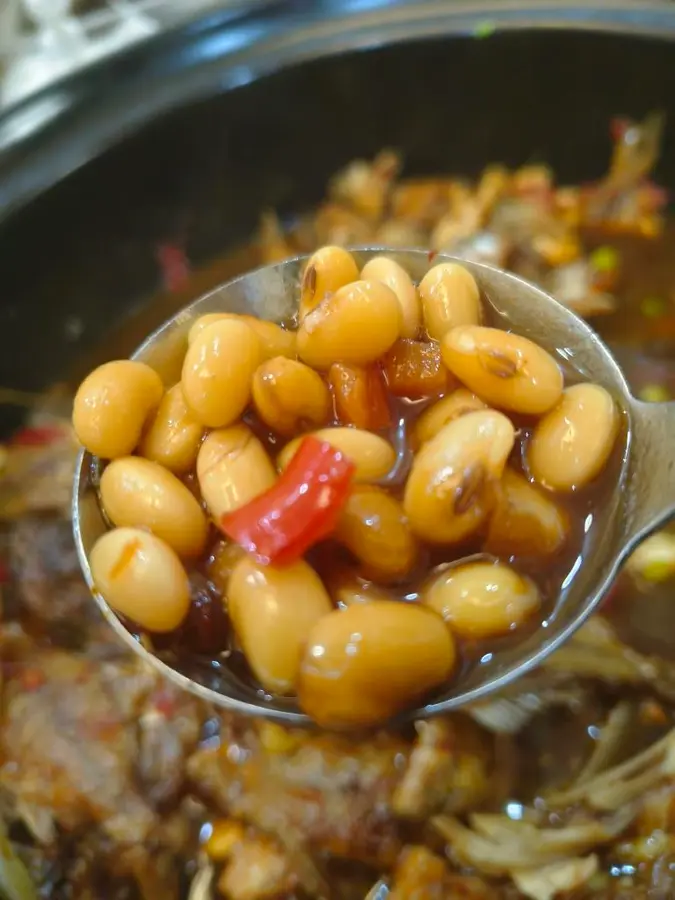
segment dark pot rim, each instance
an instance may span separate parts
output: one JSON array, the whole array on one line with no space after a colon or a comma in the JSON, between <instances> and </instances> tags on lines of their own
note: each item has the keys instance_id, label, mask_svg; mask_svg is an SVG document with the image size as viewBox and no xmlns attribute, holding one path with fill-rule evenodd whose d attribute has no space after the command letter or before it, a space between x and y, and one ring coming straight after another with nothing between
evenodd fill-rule
<instances>
[{"instance_id":1,"label":"dark pot rim","mask_svg":"<svg viewBox=\"0 0 675 900\"><path fill-rule=\"evenodd\" d=\"M146 123L178 106L244 85L288 66L352 50L361 50L443 35L484 39L500 32L521 29L555 29L598 32L669 41L675 39L675 3L634 0L589 3L552 0L347 0L248 0L175 28L61 80L0 114L0 221Z\"/></svg>"}]
</instances>

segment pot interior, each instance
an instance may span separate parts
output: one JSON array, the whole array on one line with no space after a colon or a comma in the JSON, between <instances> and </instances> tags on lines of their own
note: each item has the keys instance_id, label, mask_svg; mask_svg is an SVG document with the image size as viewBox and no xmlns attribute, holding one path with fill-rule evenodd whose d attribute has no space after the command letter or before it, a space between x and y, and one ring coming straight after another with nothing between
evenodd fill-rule
<instances>
[{"instance_id":1,"label":"pot interior","mask_svg":"<svg viewBox=\"0 0 675 900\"><path fill-rule=\"evenodd\" d=\"M241 245L255 232L262 210L273 208L288 220L318 203L332 174L349 161L391 146L402 153L406 174L457 173L473 176L494 160L513 166L542 161L552 165L561 183L580 183L596 178L605 170L610 149L609 121L617 114L640 118L652 108L672 113L675 105L669 78L674 50L668 41L620 35L561 31L512 31L481 38L457 36L353 52L287 68L234 89L219 92L217 74L195 99L127 134L121 109L110 109L120 122L118 142L0 224L0 282L3 286L0 367L0 384L37 391L74 371L78 375L94 356L126 353L167 314L233 273L229 267L217 266L173 298L162 291L160 255L165 244L180 244L195 269ZM675 185L674 131L669 128L654 179L667 187ZM124 338L111 339L111 330L135 315L158 293L164 295ZM60 124L64 154L88 131L85 119ZM5 427L16 420L16 410L3 407ZM30 177L18 162L13 178Z\"/></svg>"}]
</instances>

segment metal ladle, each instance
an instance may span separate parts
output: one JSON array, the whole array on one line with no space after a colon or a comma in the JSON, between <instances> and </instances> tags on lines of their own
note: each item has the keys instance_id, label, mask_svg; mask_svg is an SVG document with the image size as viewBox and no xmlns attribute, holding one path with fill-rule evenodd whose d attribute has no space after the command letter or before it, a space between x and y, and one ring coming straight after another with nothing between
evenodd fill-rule
<instances>
[{"instance_id":1,"label":"metal ladle","mask_svg":"<svg viewBox=\"0 0 675 900\"><path fill-rule=\"evenodd\" d=\"M469 704L501 688L539 664L568 638L601 602L623 562L640 541L675 515L675 403L649 404L633 399L620 369L607 347L584 321L540 289L514 275L479 263L457 260L471 271L487 300L513 331L529 338L581 372L584 378L607 387L626 416L622 455L616 466L614 490L586 523L589 540L543 625L493 655L489 654L464 677L433 695L425 706L406 712L405 719L430 717ZM74 485L73 524L77 551L84 576L104 616L127 646L176 684L218 706L294 724L310 724L293 700L267 697L224 667L221 693L187 677L154 656L123 625L94 586L87 556L97 538L107 529L97 496L98 462L84 451L79 457ZM214 312L242 313L276 321L285 320L295 312L305 257L265 267L231 281L189 305L151 335L132 356L154 367L168 386L178 382L189 329L196 318ZM427 252L378 249L352 251L360 267L373 256L385 254L400 263L416 281L422 278L431 266L454 258L440 254L430 263Z\"/></svg>"}]
</instances>

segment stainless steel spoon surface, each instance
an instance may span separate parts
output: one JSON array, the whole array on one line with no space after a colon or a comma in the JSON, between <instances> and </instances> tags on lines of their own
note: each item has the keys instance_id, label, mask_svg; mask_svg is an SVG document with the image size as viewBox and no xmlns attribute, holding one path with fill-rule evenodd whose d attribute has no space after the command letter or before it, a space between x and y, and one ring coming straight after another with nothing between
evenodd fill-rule
<instances>
[{"instance_id":1,"label":"stainless steel spoon surface","mask_svg":"<svg viewBox=\"0 0 675 900\"><path fill-rule=\"evenodd\" d=\"M464 677L433 695L424 706L407 711L402 720L435 716L473 702L501 688L536 666L562 644L600 604L624 560L645 537L675 516L675 402L651 404L634 399L615 359L602 341L585 322L540 289L517 276L485 265L438 254L431 262L425 250L353 249L360 266L376 255L387 255L401 264L415 280L420 280L432 265L445 261L458 261L471 271L496 315L507 320L511 329L545 347L561 361L608 389L625 415L622 452L616 467L615 489L600 508L591 512L584 526L589 535L583 556L579 556L544 623L519 641L514 641L495 654L489 654ZM107 528L97 497L98 462L84 451L78 459L73 496L73 530L83 574L101 611L123 642L175 684L220 707L296 725L311 724L292 699L271 698L240 679L223 661L217 671L205 672L195 681L156 656L129 632L95 588L87 558L94 542ZM307 257L299 257L250 272L227 283L193 302L154 332L131 357L153 366L168 386L178 382L190 325L202 314L232 311L274 321L285 321L296 311L301 277Z\"/></svg>"}]
</instances>

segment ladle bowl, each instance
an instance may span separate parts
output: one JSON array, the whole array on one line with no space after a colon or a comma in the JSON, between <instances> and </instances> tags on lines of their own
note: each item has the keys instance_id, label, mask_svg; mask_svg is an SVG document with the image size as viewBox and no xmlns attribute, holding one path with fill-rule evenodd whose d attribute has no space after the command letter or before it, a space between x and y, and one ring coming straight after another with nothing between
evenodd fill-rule
<instances>
[{"instance_id":1,"label":"ladle bowl","mask_svg":"<svg viewBox=\"0 0 675 900\"><path fill-rule=\"evenodd\" d=\"M539 627L493 656L489 655L457 682L437 692L420 708L408 710L402 719L429 718L474 702L500 689L540 663L562 644L600 604L623 562L641 541L675 514L675 403L649 404L633 399L620 369L607 347L584 321L540 289L517 276L486 265L441 254L431 259L426 250L352 249L360 268L372 257L384 254L398 261L417 282L437 262L458 261L472 272L483 294L499 316L508 320L510 329L534 341L582 374L584 379L601 384L612 394L625 416L621 458L616 470L616 487L586 526L595 536L578 559L562 592ZM309 725L310 721L293 700L265 695L224 667L219 673L218 691L179 672L153 654L123 624L94 586L88 559L92 545L108 528L98 499L99 462L89 454L82 451L77 464L74 486L72 518L76 545L83 574L103 615L126 645L175 684L219 707L285 722L290 725ZM227 283L193 302L154 332L131 357L155 368L168 387L178 381L190 326L201 315L217 312L240 313L274 321L286 321L296 310L301 276L307 257L298 257L250 272Z\"/></svg>"}]
</instances>

